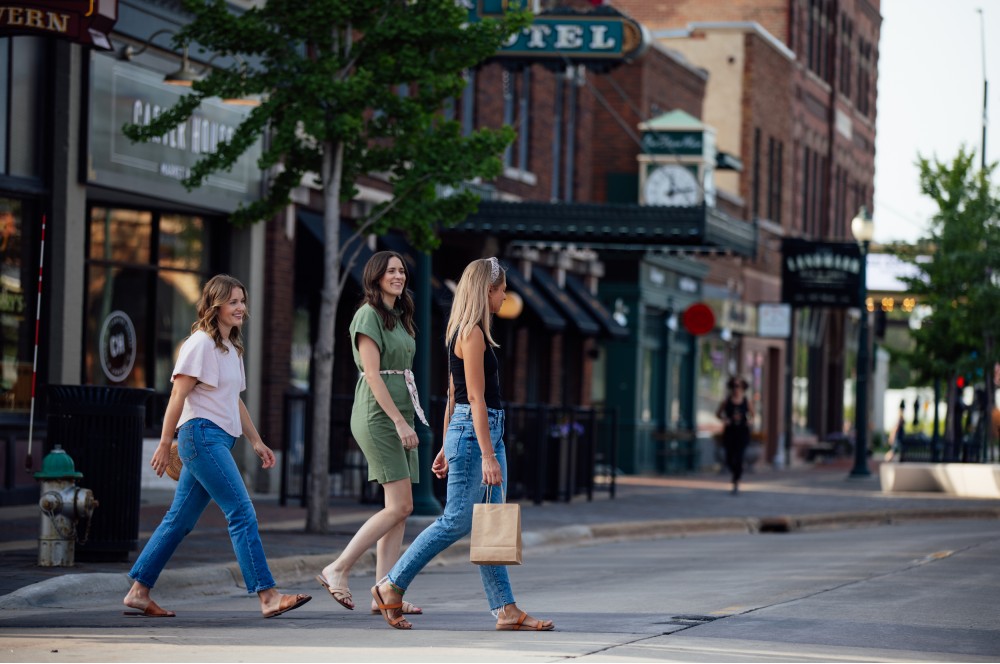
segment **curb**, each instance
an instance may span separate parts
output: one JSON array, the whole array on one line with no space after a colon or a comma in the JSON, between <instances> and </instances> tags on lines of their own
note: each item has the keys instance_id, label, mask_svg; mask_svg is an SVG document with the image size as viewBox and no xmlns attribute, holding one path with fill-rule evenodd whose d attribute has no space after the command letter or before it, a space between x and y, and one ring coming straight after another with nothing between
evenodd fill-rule
<instances>
[{"instance_id":1,"label":"curb","mask_svg":"<svg viewBox=\"0 0 1000 664\"><path fill-rule=\"evenodd\" d=\"M522 545L527 548L560 547L602 542L687 537L699 535L781 533L798 531L887 525L918 521L959 520L975 519L1000 520L1000 507L963 509L911 509L761 517L719 518L624 522L566 526L546 531L527 531L522 533ZM35 583L0 597L0 610L35 608L69 608L65 598L124 597L131 584L127 576L120 573L91 573L87 574L69 574ZM226 594L245 587L237 563L206 565L162 572L157 586L164 597L179 594L189 596L195 587L201 595ZM273 575L285 586L312 580L317 572L330 562L333 553L273 558L268 563ZM469 561L469 540L467 536L433 559L431 565L440 566ZM356 562L352 574L375 573L375 554L370 550Z\"/></svg>"}]
</instances>

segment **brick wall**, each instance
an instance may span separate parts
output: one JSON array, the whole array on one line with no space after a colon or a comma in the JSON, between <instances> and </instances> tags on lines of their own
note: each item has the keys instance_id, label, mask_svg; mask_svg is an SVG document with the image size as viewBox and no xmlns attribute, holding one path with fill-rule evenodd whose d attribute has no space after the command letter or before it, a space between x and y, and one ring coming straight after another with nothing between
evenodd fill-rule
<instances>
[{"instance_id":1,"label":"brick wall","mask_svg":"<svg viewBox=\"0 0 1000 664\"><path fill-rule=\"evenodd\" d=\"M641 150L634 137L640 136L638 126L641 122L670 111L680 109L696 117L701 117L705 86L705 77L684 63L674 54L660 47L652 47L633 63L618 67L607 74L591 76L592 89L586 91L594 101L593 119L590 138L592 167L590 179L591 186L590 201L603 202L608 200L608 176L615 174L638 174L637 157Z\"/></svg>"},{"instance_id":2,"label":"brick wall","mask_svg":"<svg viewBox=\"0 0 1000 664\"><path fill-rule=\"evenodd\" d=\"M610 0L607 3L645 25L651 30L685 28L690 22L755 21L769 32L787 43L789 31L789 6L793 0Z\"/></svg>"}]
</instances>

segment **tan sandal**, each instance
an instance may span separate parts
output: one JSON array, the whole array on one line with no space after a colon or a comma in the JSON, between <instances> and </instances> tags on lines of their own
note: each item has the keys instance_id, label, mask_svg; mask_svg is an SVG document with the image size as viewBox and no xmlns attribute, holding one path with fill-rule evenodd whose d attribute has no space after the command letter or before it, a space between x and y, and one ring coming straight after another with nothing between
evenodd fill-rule
<instances>
[{"instance_id":1,"label":"tan sandal","mask_svg":"<svg viewBox=\"0 0 1000 664\"><path fill-rule=\"evenodd\" d=\"M348 587L331 586L322 575L317 575L315 578L328 592L333 599L345 608L349 610L354 610L354 605L352 595Z\"/></svg>"}]
</instances>

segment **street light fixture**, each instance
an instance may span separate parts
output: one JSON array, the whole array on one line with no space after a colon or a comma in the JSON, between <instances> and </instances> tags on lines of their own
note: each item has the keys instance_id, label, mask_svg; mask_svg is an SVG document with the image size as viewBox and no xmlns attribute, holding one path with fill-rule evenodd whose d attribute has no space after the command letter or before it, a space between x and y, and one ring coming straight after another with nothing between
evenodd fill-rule
<instances>
[{"instance_id":1,"label":"street light fixture","mask_svg":"<svg viewBox=\"0 0 1000 664\"><path fill-rule=\"evenodd\" d=\"M867 271L866 266L869 245L873 237L874 229L873 219L865 206L861 207L851 223L851 231L860 246L861 254L858 301L860 310L858 351L857 352L855 422L855 457L854 466L850 473L850 477L867 477L871 475L868 465L868 438L867 434L868 424L868 383L870 368L868 345L868 324L866 275Z\"/></svg>"}]
</instances>

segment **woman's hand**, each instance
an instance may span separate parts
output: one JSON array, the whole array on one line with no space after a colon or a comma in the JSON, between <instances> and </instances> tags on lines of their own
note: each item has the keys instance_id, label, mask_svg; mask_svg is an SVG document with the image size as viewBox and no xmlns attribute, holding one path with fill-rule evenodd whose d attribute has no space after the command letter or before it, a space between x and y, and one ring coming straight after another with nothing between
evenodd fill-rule
<instances>
[{"instance_id":1,"label":"woman's hand","mask_svg":"<svg viewBox=\"0 0 1000 664\"><path fill-rule=\"evenodd\" d=\"M482 467L483 483L487 485L498 486L502 484L502 473L499 462L494 455L484 457L482 461Z\"/></svg>"},{"instance_id":2,"label":"woman's hand","mask_svg":"<svg viewBox=\"0 0 1000 664\"><path fill-rule=\"evenodd\" d=\"M267 469L274 467L276 463L276 459L272 450L265 444L261 440L253 444L253 450L262 461L262 468Z\"/></svg>"},{"instance_id":3,"label":"woman's hand","mask_svg":"<svg viewBox=\"0 0 1000 664\"><path fill-rule=\"evenodd\" d=\"M443 479L447 476L448 470L448 463L443 447L438 453L432 463L431 469L433 474L439 479Z\"/></svg>"},{"instance_id":4,"label":"woman's hand","mask_svg":"<svg viewBox=\"0 0 1000 664\"><path fill-rule=\"evenodd\" d=\"M150 462L150 465L158 477L162 477L168 465L170 456L170 449L173 441L165 441L161 440L154 453Z\"/></svg>"},{"instance_id":5,"label":"woman's hand","mask_svg":"<svg viewBox=\"0 0 1000 664\"><path fill-rule=\"evenodd\" d=\"M399 435L402 445L405 450L409 450L416 449L419 443L419 440L414 429L408 425L405 421L400 421L396 426L397 434Z\"/></svg>"}]
</instances>

